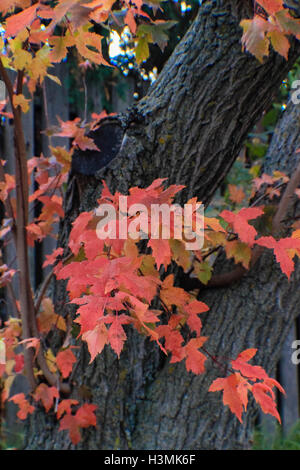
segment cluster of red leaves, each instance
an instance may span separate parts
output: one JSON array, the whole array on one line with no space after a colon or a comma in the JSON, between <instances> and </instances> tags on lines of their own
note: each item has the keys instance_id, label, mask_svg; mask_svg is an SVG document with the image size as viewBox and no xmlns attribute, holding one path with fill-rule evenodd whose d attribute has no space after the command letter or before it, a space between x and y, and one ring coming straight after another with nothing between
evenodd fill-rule
<instances>
[{"instance_id":1,"label":"cluster of red leaves","mask_svg":"<svg viewBox=\"0 0 300 470\"><path fill-rule=\"evenodd\" d=\"M264 57L268 56L270 43L274 50L287 59L290 46L288 35L294 35L298 40L300 37L300 20L294 18L290 15L289 11L285 6L283 0L258 0L255 2L263 8L265 15L255 14L253 19L245 19L240 22L243 29L242 43L250 53L256 56L257 59L262 62Z\"/></svg>"},{"instance_id":2,"label":"cluster of red leaves","mask_svg":"<svg viewBox=\"0 0 300 470\"><path fill-rule=\"evenodd\" d=\"M273 389L275 386L283 393L285 393L283 387L274 379L270 378L262 368L258 366L251 366L248 362L256 353L257 349L248 349L239 354L236 360L231 361L231 369L232 373L225 378L217 378L210 386L209 391L213 392L218 391L223 391L223 401L224 405L228 405L231 411L236 415L240 422L242 422L242 412L247 410L248 398L248 390L252 393L256 401L260 406L263 412L274 416L281 422L280 417L276 408L275 395Z\"/></svg>"},{"instance_id":3,"label":"cluster of red leaves","mask_svg":"<svg viewBox=\"0 0 300 470\"><path fill-rule=\"evenodd\" d=\"M67 279L67 288L71 303L78 306L76 322L80 328L79 336L87 343L92 362L109 344L119 358L127 338L126 327L130 326L157 343L162 352L169 355L171 364L185 360L186 370L196 374L203 374L206 361L215 358L203 347L208 338L201 335L202 327L200 315L210 310L207 305L196 299L195 294L174 285L174 274L167 274L169 266L176 264L199 279L203 283L207 283L212 275L210 253L223 246L227 255L248 268L253 247L259 245L272 249L283 272L289 277L294 269L293 258L300 255L300 241L299 230L295 230L289 238L277 240L270 236L261 238L251 222L265 213L262 207L252 207L234 211L224 210L218 218L203 217L204 244L201 250L186 250L183 232L179 238L176 219L170 210L170 239L160 238L167 223L163 218L157 219L159 226L151 232L151 218L147 218L153 204L170 206L182 186L164 187L164 180L156 180L147 189L131 188L127 197L127 211L125 215L120 192L112 194L104 182L99 204L110 204L115 210L115 220L109 220L106 238L99 238L97 228L102 219L97 210L81 213L73 224L69 240L70 255L63 261L63 250L59 248L46 258L45 265L55 264L54 271L58 279ZM27 348L35 348L35 356L41 346L41 338L55 328L61 329L68 337L55 357L50 349L44 353L51 372L60 374L63 380L70 378L76 359L70 337L70 330L63 318L56 314L51 299L43 298L37 318L39 337L20 341L21 325L18 319L11 318L0 332L0 342L5 341L6 355L5 362L0 364L0 373L4 381L3 400L8 399L10 388L16 374L21 373L24 367L24 357L17 349L21 343ZM223 400L241 422L242 413L247 407L249 391L263 410L280 420L276 407L273 387L283 391L280 385L260 367L247 364L257 350L251 349L240 353L236 360L231 361L229 377L215 379L209 391L223 390ZM74 413L70 407L79 403L75 400L60 400L58 390L41 383L32 396L33 401L40 401L47 412L54 406L62 430L68 429L74 445L80 440L80 428L95 425L94 405L85 404ZM33 197L44 198L44 191L53 186L54 177L50 177L48 164L42 160L30 162L29 168L36 168L41 187ZM35 409L22 393L10 398L19 406L18 416L23 420ZM257 189L265 183L268 188L282 180L287 181L285 174L272 177L263 176L253 181ZM146 250L140 250L140 241L144 238L141 229L150 233ZM193 225L196 219L197 199L188 201L192 205ZM128 229L129 237L121 237L120 219ZM159 309L152 306L154 299L160 299ZM111 230L115 222L116 234ZM146 212L141 211L142 204Z\"/></svg>"},{"instance_id":4,"label":"cluster of red leaves","mask_svg":"<svg viewBox=\"0 0 300 470\"><path fill-rule=\"evenodd\" d=\"M59 393L56 387L50 387L45 384L40 384L32 395L32 399L37 402L41 402L47 414L54 405L57 419L60 420L60 430L68 430L71 441L75 446L81 439L80 429L92 426L96 426L96 420L95 411L98 407L95 405L86 403L79 407L78 408L79 402L74 399L65 399L58 402L59 397ZM35 407L27 400L23 392L18 394L14 395L8 400L18 405L19 409L17 416L22 420L26 419L28 415L34 413ZM72 407L77 406L76 412L73 412ZM55 405L55 399L57 402Z\"/></svg>"},{"instance_id":5,"label":"cluster of red leaves","mask_svg":"<svg viewBox=\"0 0 300 470\"><path fill-rule=\"evenodd\" d=\"M95 228L99 220L95 212L83 213L75 220L68 244L75 258L66 264L58 263L55 269L57 279L68 279L67 286L71 302L79 306L75 322L80 325L80 335L87 343L92 360L109 344L119 357L126 340L125 325L132 325L140 332L156 342L164 353L169 353L171 363L185 360L187 370L199 375L204 372L208 353L203 346L208 338L201 336L202 323L199 315L209 310L208 306L181 288L174 286L173 274L161 277L171 263L176 263L186 271L194 271L200 279L209 279L212 272L206 269L205 252L219 244L225 247L227 255L247 264L251 257L251 250L255 244L272 248L283 272L289 277L293 269L293 257L300 254L300 242L297 238L297 231L290 237L276 241L273 237L258 237L257 230L248 222L264 214L263 208L254 207L233 212L225 210L219 216L228 224L226 230L217 219L204 217L205 243L202 252L186 252L183 241L172 238L166 240L148 239L147 246L152 252L141 252L138 248L139 239L109 238L109 233L105 240L98 238ZM272 390L274 386L283 391L279 384L268 376L262 368L246 363L257 351L252 349L241 353L236 360L231 362L232 374L223 379L218 379L212 384L210 391L224 390L224 401L241 421L242 409L246 410L248 391L252 392L263 411L279 418ZM147 189L132 188L129 193L127 205L143 203L149 209L151 204L171 204L174 197L181 187L172 186L164 191L162 180L157 180ZM104 189L99 204L109 202L119 210L119 193L112 195L104 183ZM138 211L135 219L132 213L126 214L128 227L134 220L142 225L143 219ZM159 296L162 310L152 310L151 303ZM190 333L183 335L182 329L184 324Z\"/></svg>"}]
</instances>

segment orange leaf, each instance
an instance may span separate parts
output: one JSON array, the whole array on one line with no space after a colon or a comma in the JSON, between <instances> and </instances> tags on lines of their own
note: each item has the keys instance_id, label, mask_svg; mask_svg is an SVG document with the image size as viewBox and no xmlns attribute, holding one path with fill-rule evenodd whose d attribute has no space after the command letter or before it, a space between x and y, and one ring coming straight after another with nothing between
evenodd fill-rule
<instances>
[{"instance_id":1,"label":"orange leaf","mask_svg":"<svg viewBox=\"0 0 300 470\"><path fill-rule=\"evenodd\" d=\"M36 17L36 11L39 5L40 4L35 4L19 13L13 15L6 19L5 34L6 39L10 36L15 37L18 33L22 31L33 22Z\"/></svg>"},{"instance_id":2,"label":"orange leaf","mask_svg":"<svg viewBox=\"0 0 300 470\"><path fill-rule=\"evenodd\" d=\"M258 2L266 11L269 15L273 15L279 11L283 9L283 1L281 0L257 0L257 4Z\"/></svg>"},{"instance_id":3,"label":"orange leaf","mask_svg":"<svg viewBox=\"0 0 300 470\"><path fill-rule=\"evenodd\" d=\"M152 256L154 257L157 267L157 269L159 269L162 264L167 270L167 266L171 263L171 259L172 255L169 243L169 240L159 239L150 239L147 246L152 248Z\"/></svg>"},{"instance_id":4,"label":"orange leaf","mask_svg":"<svg viewBox=\"0 0 300 470\"><path fill-rule=\"evenodd\" d=\"M300 240L295 238L284 238L277 241L271 236L266 237L262 237L256 241L257 244L274 250L274 253L277 261L280 265L282 272L289 278L294 269L294 265L293 258L295 254L295 249L297 253L300 251Z\"/></svg>"},{"instance_id":5,"label":"orange leaf","mask_svg":"<svg viewBox=\"0 0 300 470\"><path fill-rule=\"evenodd\" d=\"M36 402L37 401L41 400L46 411L47 412L49 411L53 404L54 398L59 398L59 394L57 388L53 386L51 388L47 385L42 383L37 387L33 396Z\"/></svg>"},{"instance_id":6,"label":"orange leaf","mask_svg":"<svg viewBox=\"0 0 300 470\"><path fill-rule=\"evenodd\" d=\"M219 378L215 380L211 385L209 389L210 392L219 391L223 390L223 401L224 405L228 405L230 409L237 417L242 424L241 415L242 417L243 408L245 405L245 396L243 391L239 387L240 380L239 379L239 374L234 373L225 378Z\"/></svg>"},{"instance_id":7,"label":"orange leaf","mask_svg":"<svg viewBox=\"0 0 300 470\"><path fill-rule=\"evenodd\" d=\"M235 185L229 184L228 187L229 192L229 196L230 200L234 203L239 204L244 200L245 196L243 189L239 188Z\"/></svg>"},{"instance_id":8,"label":"orange leaf","mask_svg":"<svg viewBox=\"0 0 300 470\"><path fill-rule=\"evenodd\" d=\"M269 41L265 34L269 27L269 23L261 17L256 15L253 19L242 20L240 24L243 29L242 43L250 53L251 53L261 62L263 61L263 57L269 55Z\"/></svg>"},{"instance_id":9,"label":"orange leaf","mask_svg":"<svg viewBox=\"0 0 300 470\"><path fill-rule=\"evenodd\" d=\"M281 420L278 412L276 408L276 404L274 400L274 395L271 388L263 383L258 383L253 385L252 390L253 395L256 401L261 407L264 413L273 415L281 424Z\"/></svg>"},{"instance_id":10,"label":"orange leaf","mask_svg":"<svg viewBox=\"0 0 300 470\"><path fill-rule=\"evenodd\" d=\"M34 412L35 408L31 405L29 403L26 399L24 393L20 393L11 397L8 401L11 401L18 405L20 409L19 410L17 414L18 418L22 420L26 419L28 415L28 414L32 414Z\"/></svg>"},{"instance_id":11,"label":"orange leaf","mask_svg":"<svg viewBox=\"0 0 300 470\"><path fill-rule=\"evenodd\" d=\"M241 241L247 244L251 247L254 243L255 237L257 233L254 227L248 224L248 220L255 219L263 214L263 210L259 208L242 208L238 213L234 213L230 211L226 210L222 211L220 215L223 219L233 226L234 233L237 233Z\"/></svg>"},{"instance_id":12,"label":"orange leaf","mask_svg":"<svg viewBox=\"0 0 300 470\"><path fill-rule=\"evenodd\" d=\"M202 337L198 338L192 338L184 348L186 356L186 367L187 371L191 371L195 374L202 374L205 370L204 364L207 359L205 355L197 349L199 349L206 342L207 338L206 337Z\"/></svg>"},{"instance_id":13,"label":"orange leaf","mask_svg":"<svg viewBox=\"0 0 300 470\"><path fill-rule=\"evenodd\" d=\"M65 399L61 401L60 401L57 407L57 418L60 419L64 413L69 414L71 414L71 407L74 405L78 405L79 402L77 400L73 399Z\"/></svg>"},{"instance_id":14,"label":"orange leaf","mask_svg":"<svg viewBox=\"0 0 300 470\"><path fill-rule=\"evenodd\" d=\"M73 366L73 365L76 361L76 358L72 351L71 347L67 349L59 352L56 357L56 361L57 365L61 372L63 378L67 378L70 374L72 370Z\"/></svg>"}]
</instances>

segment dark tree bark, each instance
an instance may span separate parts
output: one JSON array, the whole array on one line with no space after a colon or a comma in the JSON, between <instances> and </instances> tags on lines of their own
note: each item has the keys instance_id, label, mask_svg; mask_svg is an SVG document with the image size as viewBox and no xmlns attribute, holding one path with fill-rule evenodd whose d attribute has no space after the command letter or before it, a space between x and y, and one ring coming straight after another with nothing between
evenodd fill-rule
<instances>
[{"instance_id":1,"label":"dark tree bark","mask_svg":"<svg viewBox=\"0 0 300 470\"><path fill-rule=\"evenodd\" d=\"M240 19L252 13L246 1L213 0L203 2L196 20L174 52L147 96L133 110L109 123L118 127L115 157L108 163L98 154L99 164L92 177L80 173L80 164L74 166L70 179L65 204L66 216L61 226L60 245L66 246L71 223L80 211L93 208L101 191L101 180L105 179L112 190L126 191L133 185L146 186L158 177L168 177L170 183L187 184L183 199L196 195L207 205L236 158L247 134L271 102L274 93L299 53L299 47L293 44L288 62L272 53L263 65L241 50L241 38ZM79 362L73 377L76 387L72 392L74 397L87 396L98 405L98 427L83 432L83 439L77 447L84 449L237 449L251 446L252 426L256 411L254 406L249 408L242 425L222 403L220 395L207 392L212 379L223 374L208 360L206 373L200 376L187 373L183 364L170 365L160 354L156 347L129 329L128 340L119 361L109 347L89 366L89 355L84 345L78 353ZM234 358L240 351L248 347L257 347L259 351L257 362L273 373L280 354L280 348L297 310L298 297L295 287L300 277L300 271L296 270L290 283L284 279L270 254L264 254L252 272L230 288L203 291L200 298L211 307L204 324L204 334L210 337L207 348L215 355ZM299 111L292 107L286 113L272 142L267 160L269 171L280 162L281 167L291 173L297 157L295 150L299 144L298 131L290 122L299 122ZM59 432L54 416L44 414L41 409L28 423L26 449L73 449L66 432ZM56 310L63 315L73 310L68 305L63 282L55 285ZM94 136L101 149L101 137ZM226 263L220 262L221 269L226 269Z\"/></svg>"}]
</instances>

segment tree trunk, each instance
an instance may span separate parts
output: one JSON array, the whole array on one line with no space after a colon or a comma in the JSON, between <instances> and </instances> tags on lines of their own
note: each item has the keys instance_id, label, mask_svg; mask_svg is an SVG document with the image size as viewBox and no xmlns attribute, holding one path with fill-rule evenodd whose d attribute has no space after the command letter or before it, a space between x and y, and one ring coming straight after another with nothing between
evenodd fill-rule
<instances>
[{"instance_id":1,"label":"tree trunk","mask_svg":"<svg viewBox=\"0 0 300 470\"><path fill-rule=\"evenodd\" d=\"M241 50L241 32L239 21L248 14L246 1L213 0L203 2L195 21L169 60L157 81L143 100L126 114L110 122L114 129L115 142L111 152L114 157L108 164L103 155L90 153L91 161L98 164L93 177L80 173L81 164L77 155L69 183L65 202L66 216L61 225L60 244L66 246L71 223L79 212L94 207L101 191L101 180L105 179L112 190L126 191L133 185L146 186L158 177L168 177L169 183L187 184L183 199L196 195L207 205L231 167L247 134L270 103L274 93L299 53L299 47L293 44L288 62L273 53L263 65ZM108 348L89 366L90 357L84 345L78 352L79 361L74 374L75 387L72 396L88 398L98 405L98 425L83 432L83 438L76 449L237 449L251 447L251 437L255 408L250 406L242 425L222 403L220 394L207 392L212 379L223 374L207 360L207 372L199 377L186 372L184 364L170 365L153 344L146 341L135 332L128 330L128 339L120 359ZM258 362L270 372L274 371L285 336L289 330L298 300L294 284L300 277L300 270L296 271L290 284L284 279L270 254L264 254L252 273L230 288L202 291L200 298L211 307L204 323L204 335L210 337L207 347L215 356L233 358L246 347L259 348ZM66 432L59 432L56 419L40 410L28 422L26 449L73 449ZM276 150L281 165L291 171L298 137L293 127L286 127L285 121L298 110L287 111L278 132L283 137L294 132L294 136ZM55 284L56 310L64 316L74 308L66 305L67 300L64 283ZM272 149L279 137L275 134L267 162L272 169ZM94 133L96 143L101 147L102 131ZM228 263L218 263L225 271Z\"/></svg>"}]
</instances>

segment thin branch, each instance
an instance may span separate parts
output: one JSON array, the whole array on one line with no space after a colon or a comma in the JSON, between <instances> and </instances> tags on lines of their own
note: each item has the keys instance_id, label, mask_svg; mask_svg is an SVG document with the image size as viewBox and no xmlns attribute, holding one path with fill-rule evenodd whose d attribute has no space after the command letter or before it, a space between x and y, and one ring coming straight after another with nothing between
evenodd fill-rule
<instances>
[{"instance_id":1,"label":"thin branch","mask_svg":"<svg viewBox=\"0 0 300 470\"><path fill-rule=\"evenodd\" d=\"M39 311L40 306L46 291L54 273L53 268L48 274L44 280L40 291L35 303L34 307L35 309L35 313L36 315Z\"/></svg>"},{"instance_id":2,"label":"thin branch","mask_svg":"<svg viewBox=\"0 0 300 470\"><path fill-rule=\"evenodd\" d=\"M6 212L7 212L8 216L12 221L12 232L14 237L15 243L16 241L16 223L12 206L11 201L9 194L8 194L6 199L4 200L4 204ZM0 181L5 183L6 179L5 178L5 174L3 165L1 159L0 160Z\"/></svg>"}]
</instances>

